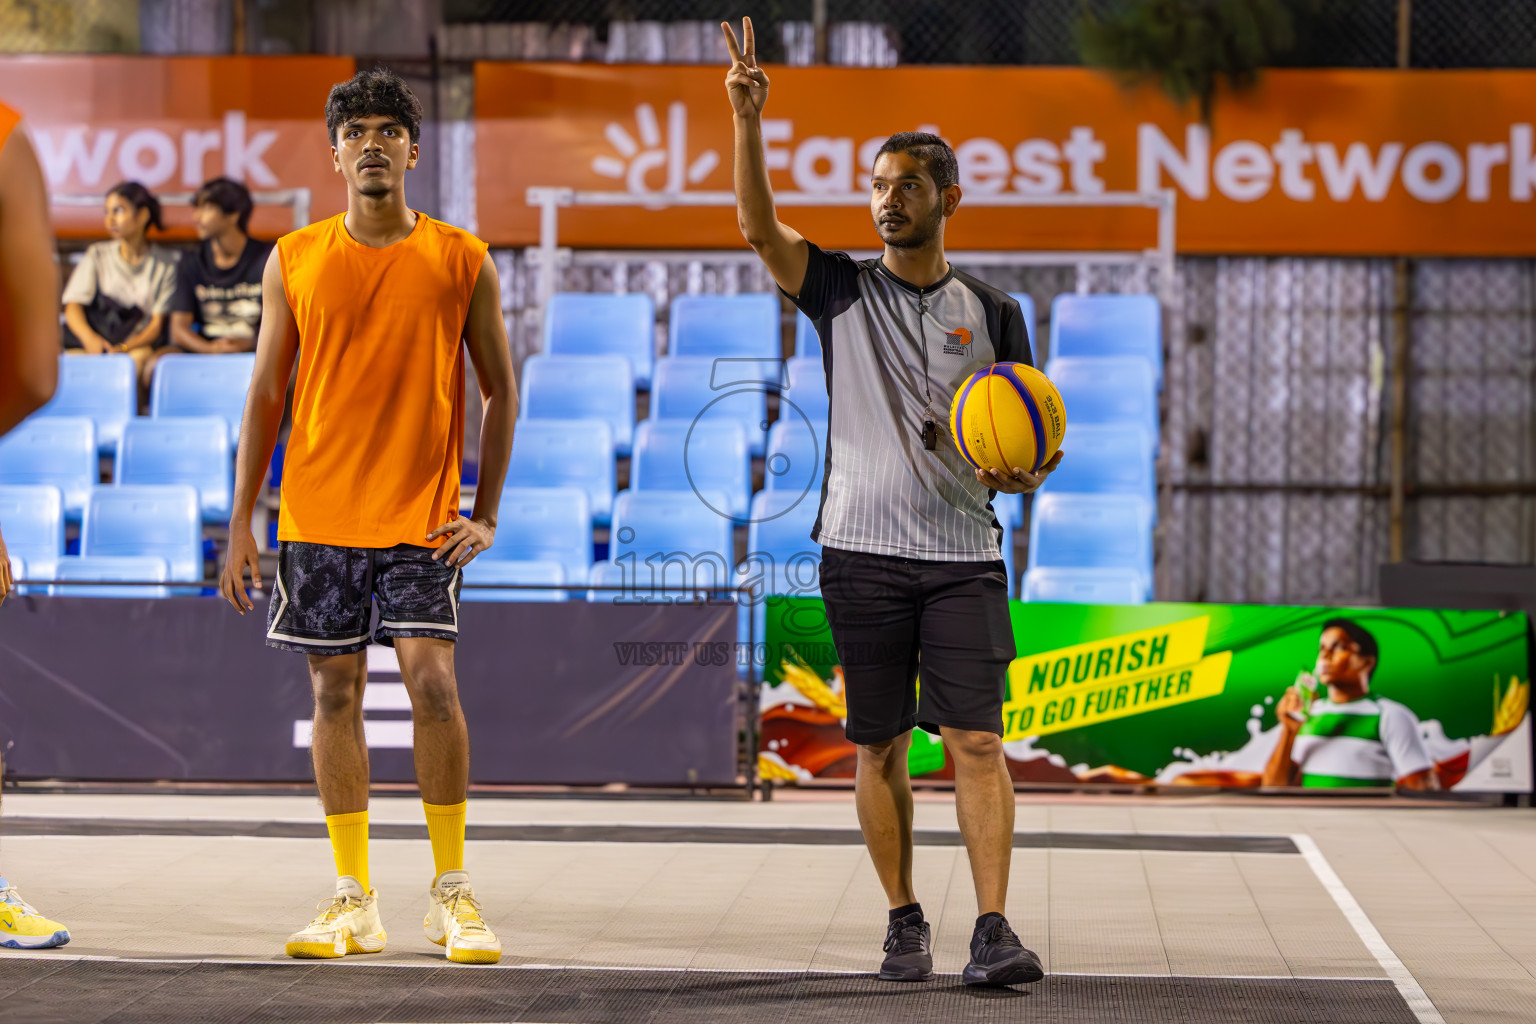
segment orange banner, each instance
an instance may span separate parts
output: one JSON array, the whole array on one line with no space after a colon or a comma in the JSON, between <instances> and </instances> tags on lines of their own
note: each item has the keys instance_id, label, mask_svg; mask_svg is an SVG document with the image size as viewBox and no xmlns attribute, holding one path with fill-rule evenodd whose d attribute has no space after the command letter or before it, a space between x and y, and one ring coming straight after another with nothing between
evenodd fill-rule
<instances>
[{"instance_id":1,"label":"orange banner","mask_svg":"<svg viewBox=\"0 0 1536 1024\"><path fill-rule=\"evenodd\" d=\"M223 175L244 181L254 192L309 187L313 220L345 210L346 188L333 170L324 126L324 105L330 86L353 75L356 62L347 57L99 57L16 57L0 59L0 100L22 112L53 195L99 195L120 180L136 180L158 193L194 191L207 178ZM100 209L57 206L52 211L60 235L103 236ZM292 229L292 211L286 208L257 209L252 232L270 238ZM188 235L189 210L166 207L173 235Z\"/></svg>"},{"instance_id":2,"label":"orange banner","mask_svg":"<svg viewBox=\"0 0 1536 1024\"><path fill-rule=\"evenodd\" d=\"M1269 71L1257 90L1219 98L1210 128L1151 88L1124 90L1103 74L1080 69L915 68L871 69L769 67L771 89L764 120L765 148L775 189L833 193L864 192L872 154L892 131L939 130L957 149L964 199L945 236L955 249L1139 249L1155 243L1155 215L1138 210L982 207L978 201L992 195L1087 193L1172 188L1178 192L1178 249L1194 253L1536 255L1536 145L1532 127L1536 72ZM732 124L721 68L483 63L476 68L478 227L494 245L528 245L537 242L539 213L524 202L530 185L624 192L731 190ZM559 242L580 247L737 248L743 244L731 209L576 208L560 210ZM780 217L825 247L872 248L876 242L866 208L785 208Z\"/></svg>"}]
</instances>

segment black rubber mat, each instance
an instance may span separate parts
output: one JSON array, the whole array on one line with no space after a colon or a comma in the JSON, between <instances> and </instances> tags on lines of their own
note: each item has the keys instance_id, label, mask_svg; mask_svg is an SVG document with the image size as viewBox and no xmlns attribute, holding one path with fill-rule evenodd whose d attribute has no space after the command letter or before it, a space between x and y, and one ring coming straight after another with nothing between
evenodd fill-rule
<instances>
[{"instance_id":1,"label":"black rubber mat","mask_svg":"<svg viewBox=\"0 0 1536 1024\"><path fill-rule=\"evenodd\" d=\"M949 975L924 984L882 983L870 975L857 975L367 966L348 964L159 963L120 961L57 961L0 957L0 1000L4 1019L33 1024L128 1024L311 1022L540 1022L544 1024L772 1024L933 1022L939 1024L1025 1020L1045 1024L1411 1024L1416 1020L1389 981L1062 976L1015 989L970 989Z\"/></svg>"},{"instance_id":2,"label":"black rubber mat","mask_svg":"<svg viewBox=\"0 0 1536 1024\"><path fill-rule=\"evenodd\" d=\"M472 824L465 830L468 840L571 842L682 842L718 844L864 845L857 829L819 828L750 828L727 826ZM84 819L5 817L3 830L9 835L133 836L241 836L263 838L326 838L325 822L195 821L156 819ZM1299 852L1290 838L1283 836L1198 835L1091 832L1017 832L1013 844L1016 848L1131 850L1295 854ZM370 823L371 838L427 840L425 825ZM914 846L962 846L959 832L919 830L914 833Z\"/></svg>"}]
</instances>

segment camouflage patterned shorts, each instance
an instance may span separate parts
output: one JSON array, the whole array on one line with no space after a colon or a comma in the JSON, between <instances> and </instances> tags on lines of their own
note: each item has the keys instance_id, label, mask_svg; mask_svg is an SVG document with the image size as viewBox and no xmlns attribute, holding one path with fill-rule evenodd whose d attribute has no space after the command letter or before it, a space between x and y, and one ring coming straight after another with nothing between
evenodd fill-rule
<instances>
[{"instance_id":1,"label":"camouflage patterned shorts","mask_svg":"<svg viewBox=\"0 0 1536 1024\"><path fill-rule=\"evenodd\" d=\"M389 647L399 637L432 637L452 641L457 639L458 602L463 570L431 560L432 548L403 544L388 548L353 548L284 540L280 545L278 578L268 614L267 645L316 656L350 654L365 649L370 640ZM380 614L376 629L372 627L372 603L377 600Z\"/></svg>"}]
</instances>

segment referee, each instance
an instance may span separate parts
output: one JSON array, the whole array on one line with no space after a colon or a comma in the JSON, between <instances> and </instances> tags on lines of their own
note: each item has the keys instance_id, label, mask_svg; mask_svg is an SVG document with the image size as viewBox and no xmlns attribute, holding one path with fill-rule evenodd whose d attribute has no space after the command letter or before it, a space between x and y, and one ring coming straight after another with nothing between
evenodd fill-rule
<instances>
[{"instance_id":1,"label":"referee","mask_svg":"<svg viewBox=\"0 0 1536 1024\"><path fill-rule=\"evenodd\" d=\"M753 27L746 19L741 46L729 25L722 25L733 62L725 82L734 114L734 180L740 229L782 289L814 323L821 339L831 404L826 471L814 539L823 545L821 588L846 682L848 738L858 746L857 808L864 839L890 906L882 980L923 981L932 975L930 931L912 884L912 796L906 761L911 729L918 725L941 735L955 765L957 813L974 880L979 911L963 981L979 986L1037 982L1044 974L1038 955L1024 947L1005 919L1015 800L1001 742L1006 670L1015 655L992 492L1025 493L1037 488L1062 457L1058 454L1038 474L975 471L963 460L945 427L953 392L970 374L997 361L1033 362L1019 305L1005 294L949 266L943 252L943 226L960 201L955 154L937 135L907 132L892 136L878 152L872 174L871 213L885 253L865 262L822 250L777 219L763 151L761 120L769 79L756 64Z\"/></svg>"}]
</instances>

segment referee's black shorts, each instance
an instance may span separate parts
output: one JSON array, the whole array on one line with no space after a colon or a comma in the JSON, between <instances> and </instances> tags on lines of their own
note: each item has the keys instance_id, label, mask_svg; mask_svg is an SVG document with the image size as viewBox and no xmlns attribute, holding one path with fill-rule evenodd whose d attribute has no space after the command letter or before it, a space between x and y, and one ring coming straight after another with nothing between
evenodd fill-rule
<instances>
[{"instance_id":1,"label":"referee's black shorts","mask_svg":"<svg viewBox=\"0 0 1536 1024\"><path fill-rule=\"evenodd\" d=\"M940 563L826 548L822 552L820 587L845 679L848 713L846 735L852 743L867 744L890 741L918 725L937 734L939 726L1003 735L1002 708L1006 690L1007 667L1017 654L1008 609L1004 561Z\"/></svg>"}]
</instances>

